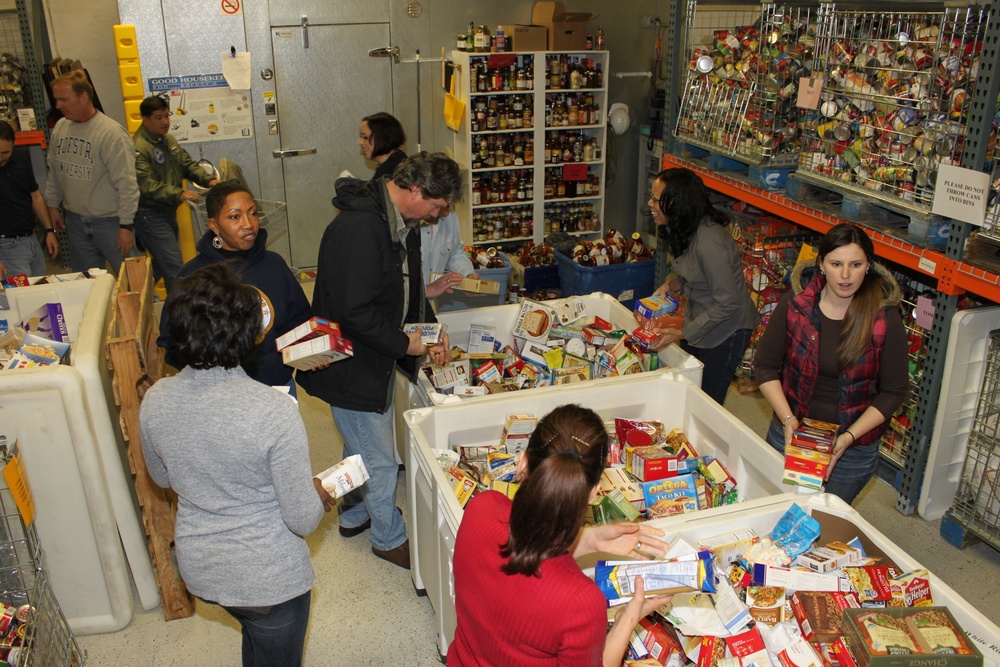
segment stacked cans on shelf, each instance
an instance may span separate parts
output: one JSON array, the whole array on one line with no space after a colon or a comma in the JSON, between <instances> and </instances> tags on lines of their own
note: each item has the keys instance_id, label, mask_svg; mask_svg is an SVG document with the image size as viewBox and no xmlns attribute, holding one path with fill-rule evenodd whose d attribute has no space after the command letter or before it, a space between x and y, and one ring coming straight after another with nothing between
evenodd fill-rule
<instances>
[{"instance_id":1,"label":"stacked cans on shelf","mask_svg":"<svg viewBox=\"0 0 1000 667\"><path fill-rule=\"evenodd\" d=\"M982 165L962 165L962 154L989 8L977 7L948 7L937 11L913 13L843 10L821 13L817 50L822 60L824 84L817 110L811 112L798 172L868 196L919 214L931 211L938 167L943 163L979 169Z\"/></svg>"},{"instance_id":2,"label":"stacked cans on shelf","mask_svg":"<svg viewBox=\"0 0 1000 667\"><path fill-rule=\"evenodd\" d=\"M795 166L801 146L803 110L796 106L800 78L811 76L815 54L817 27L815 9L808 7L784 7L773 4L737 9L699 8L694 0L688 3L686 46L689 66L675 135L684 141L709 150L736 156L739 160L758 165Z\"/></svg>"}]
</instances>

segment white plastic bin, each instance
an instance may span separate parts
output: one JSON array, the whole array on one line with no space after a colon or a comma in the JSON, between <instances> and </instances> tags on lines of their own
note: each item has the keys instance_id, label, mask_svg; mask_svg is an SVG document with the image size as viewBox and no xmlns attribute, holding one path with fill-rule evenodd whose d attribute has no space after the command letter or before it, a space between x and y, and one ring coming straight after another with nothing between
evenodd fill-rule
<instances>
[{"instance_id":1,"label":"white plastic bin","mask_svg":"<svg viewBox=\"0 0 1000 667\"><path fill-rule=\"evenodd\" d=\"M73 631L78 634L116 631L132 620L133 602L123 544L143 607L151 610L160 602L146 541L131 490L131 479L124 465L108 407L110 384L103 348L103 343L114 280L109 274L97 278L9 289L10 310L0 311L0 317L15 327L22 315L49 301L61 302L72 342L71 364L0 373L0 432L20 441L26 470L37 506L36 522L50 583Z\"/></svg>"},{"instance_id":2,"label":"white plastic bin","mask_svg":"<svg viewBox=\"0 0 1000 667\"><path fill-rule=\"evenodd\" d=\"M819 545L832 540L860 537L869 555L883 555L905 571L924 569L922 565L892 542L867 521L855 510L836 496L821 494L802 496L784 494L768 498L760 498L737 505L719 508L711 516L708 512L657 519L650 523L665 531L667 541L674 541L679 536L692 543L734 531L753 528L759 536L770 532L783 514L795 502L820 522L822 531L818 541ZM947 606L960 624L974 641L984 657L984 667L1000 667L1000 627L975 609L932 572L930 580L935 605Z\"/></svg>"},{"instance_id":3,"label":"white plastic bin","mask_svg":"<svg viewBox=\"0 0 1000 667\"><path fill-rule=\"evenodd\" d=\"M741 499L774 496L792 488L782 485L783 458L741 422L701 391L689 378L669 371L662 372L603 379L575 385L541 388L527 392L513 392L497 396L491 401L468 401L408 411L405 416L410 435L406 456L412 580L417 590L425 590L436 615L439 651L445 655L456 626L452 570L454 544L463 511L446 477L435 460L433 449L448 449L452 445L498 444L506 414L532 413L540 418L559 405L574 403L593 409L604 418L660 419L668 429L682 428L701 455L716 455L736 479ZM721 507L697 512L695 516L710 516L731 508Z\"/></svg>"},{"instance_id":4,"label":"white plastic bin","mask_svg":"<svg viewBox=\"0 0 1000 667\"><path fill-rule=\"evenodd\" d=\"M990 341L990 331L1000 328L1000 307L959 311L953 316L936 416L918 504L918 513L926 520L939 520L951 506L961 478L968 440L980 395Z\"/></svg>"},{"instance_id":5,"label":"white plastic bin","mask_svg":"<svg viewBox=\"0 0 1000 667\"><path fill-rule=\"evenodd\" d=\"M497 339L504 345L513 344L515 338L511 332L520 309L520 304L504 305L441 313L437 314L438 321L447 325L451 345L467 349L470 330L473 324L495 327ZM462 402L493 400L496 396L462 397L438 393L426 375L421 370L415 382L411 383L398 374L395 396L395 429L397 452L400 458L405 458L406 440L406 430L401 419L402 413L413 408ZM626 328L630 331L636 327L631 311L611 296L603 293L593 293L579 298L586 303L588 314L603 318L618 328ZM704 364L674 343L659 352L660 370L668 369L688 378L697 386L701 386Z\"/></svg>"},{"instance_id":6,"label":"white plastic bin","mask_svg":"<svg viewBox=\"0 0 1000 667\"><path fill-rule=\"evenodd\" d=\"M471 325L493 326L496 330L496 337L502 345L514 344L514 337L511 332L520 309L519 303L443 313L437 315L439 322L446 324L451 345L467 349ZM594 293L579 298L586 303L587 315L594 315L605 319L617 328L632 330L637 326L630 310L608 294ZM660 367L665 367L691 379L697 386L701 386L704 364L674 344L659 352ZM488 397L460 397L438 393L426 375L421 372L415 387L418 402L426 406L444 404L450 402L481 400Z\"/></svg>"}]
</instances>

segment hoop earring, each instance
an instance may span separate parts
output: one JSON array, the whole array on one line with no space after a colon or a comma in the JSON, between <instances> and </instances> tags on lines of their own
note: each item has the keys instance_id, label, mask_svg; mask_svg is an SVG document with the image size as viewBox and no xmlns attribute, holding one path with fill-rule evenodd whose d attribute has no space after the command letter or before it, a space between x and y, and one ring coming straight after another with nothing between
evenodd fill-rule
<instances>
[{"instance_id":1,"label":"hoop earring","mask_svg":"<svg viewBox=\"0 0 1000 667\"><path fill-rule=\"evenodd\" d=\"M217 235L213 238L212 243L213 247L217 249L221 249L223 245L223 242L221 238Z\"/></svg>"}]
</instances>

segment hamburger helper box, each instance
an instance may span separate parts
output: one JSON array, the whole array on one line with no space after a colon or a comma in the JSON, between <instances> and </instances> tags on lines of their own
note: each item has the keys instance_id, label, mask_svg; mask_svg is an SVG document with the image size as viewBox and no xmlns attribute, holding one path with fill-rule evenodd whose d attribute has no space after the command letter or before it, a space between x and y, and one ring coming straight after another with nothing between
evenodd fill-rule
<instances>
[{"instance_id":1,"label":"hamburger helper box","mask_svg":"<svg viewBox=\"0 0 1000 667\"><path fill-rule=\"evenodd\" d=\"M542 417L561 404L574 403L593 409L606 421L618 418L661 421L668 430L681 429L700 455L716 457L735 478L739 502L779 494L793 487L783 487L780 482L783 461L780 455L735 417L702 392L688 375L662 371L604 378L563 386L552 386L459 400L407 411L402 418L408 430L405 465L408 500L407 524L410 528L411 577L417 590L424 590L435 612L439 652L446 653L456 624L451 567L454 542L464 512L438 459L452 451L451 446L494 447L500 442L508 415ZM680 515L686 521L715 516L723 509L718 507ZM642 501L641 485L630 485L627 499L635 508ZM631 313L615 303L630 319ZM498 334L506 328L498 325Z\"/></svg>"},{"instance_id":2,"label":"hamburger helper box","mask_svg":"<svg viewBox=\"0 0 1000 667\"><path fill-rule=\"evenodd\" d=\"M531 338L517 336L516 331L525 329L525 322L533 334L541 320L527 313L544 309L550 323L558 316L560 322L566 317L580 316L582 307L583 316L599 318L607 322L610 328L633 330L637 325L632 312L611 296L599 292L587 295L542 302L526 302L535 305L511 304L440 313L436 314L439 322L447 325L451 345L469 351L474 345L479 346L484 338L483 329L488 332L485 337L492 335L494 349L502 349L507 346L522 349ZM396 391L396 399L400 407L400 415L406 408L436 405L469 400L492 400L496 395L490 394L472 398L438 392L428 376L421 371L414 383L406 383L406 391ZM658 353L659 370L669 370L679 375L688 377L700 387L703 364L676 345L671 345ZM396 435L401 439L405 434L400 430ZM406 448L401 440L400 452Z\"/></svg>"}]
</instances>

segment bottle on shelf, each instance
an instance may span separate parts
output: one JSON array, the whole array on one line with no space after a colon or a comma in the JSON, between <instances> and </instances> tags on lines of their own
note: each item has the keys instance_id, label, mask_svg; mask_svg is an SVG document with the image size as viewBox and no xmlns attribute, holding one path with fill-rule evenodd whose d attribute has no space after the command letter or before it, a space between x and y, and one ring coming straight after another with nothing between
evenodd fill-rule
<instances>
[{"instance_id":1,"label":"bottle on shelf","mask_svg":"<svg viewBox=\"0 0 1000 667\"><path fill-rule=\"evenodd\" d=\"M506 51L506 38L504 30L502 25L498 23L498 25L494 39L496 46L496 51L501 53Z\"/></svg>"},{"instance_id":2,"label":"bottle on shelf","mask_svg":"<svg viewBox=\"0 0 1000 667\"><path fill-rule=\"evenodd\" d=\"M490 31L485 25L481 25L475 29L474 43L475 51L478 53L489 53L491 48L492 38Z\"/></svg>"},{"instance_id":3,"label":"bottle on shelf","mask_svg":"<svg viewBox=\"0 0 1000 667\"><path fill-rule=\"evenodd\" d=\"M475 35L476 29L473 21L470 21L466 35L466 44L465 51L471 53L475 51Z\"/></svg>"},{"instance_id":4,"label":"bottle on shelf","mask_svg":"<svg viewBox=\"0 0 1000 667\"><path fill-rule=\"evenodd\" d=\"M595 45L596 49L600 50L604 50L606 48L605 43L605 34L602 26L599 25L598 29L595 36Z\"/></svg>"}]
</instances>

